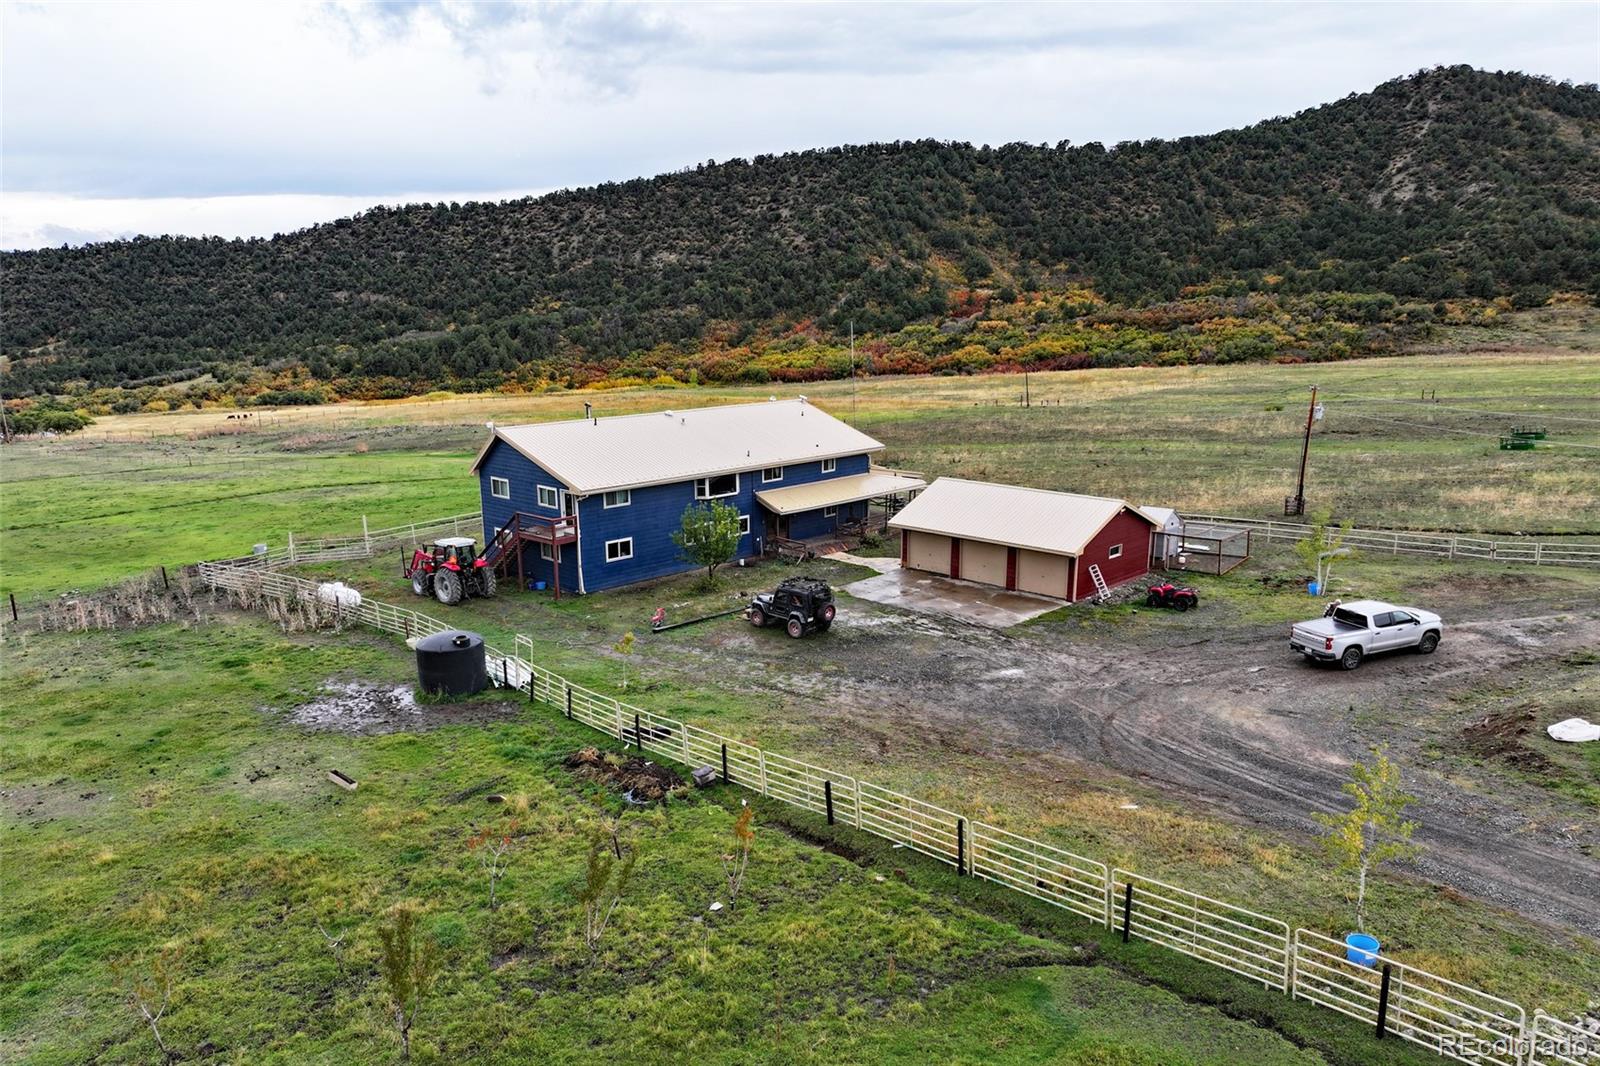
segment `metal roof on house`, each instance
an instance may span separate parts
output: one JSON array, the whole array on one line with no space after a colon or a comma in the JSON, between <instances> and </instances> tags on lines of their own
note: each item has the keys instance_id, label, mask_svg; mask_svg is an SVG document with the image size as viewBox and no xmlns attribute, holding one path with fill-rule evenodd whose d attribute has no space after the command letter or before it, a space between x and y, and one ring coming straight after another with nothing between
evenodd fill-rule
<instances>
[{"instance_id":1,"label":"metal roof on house","mask_svg":"<svg viewBox=\"0 0 1600 1066\"><path fill-rule=\"evenodd\" d=\"M757 492L755 497L767 509L778 515L786 515L924 489L928 483L921 478L886 470L876 469L871 472Z\"/></svg>"},{"instance_id":2,"label":"metal roof on house","mask_svg":"<svg viewBox=\"0 0 1600 1066\"><path fill-rule=\"evenodd\" d=\"M704 477L880 451L884 445L799 398L560 422L498 427L472 464L475 473L495 439L506 443L565 484L569 490L583 494L672 483Z\"/></svg>"},{"instance_id":3,"label":"metal roof on house","mask_svg":"<svg viewBox=\"0 0 1600 1066\"><path fill-rule=\"evenodd\" d=\"M1079 555L1094 537L1124 509L1150 522L1149 518L1122 500L944 477L940 477L888 522L892 528L944 535L1065 555Z\"/></svg>"}]
</instances>

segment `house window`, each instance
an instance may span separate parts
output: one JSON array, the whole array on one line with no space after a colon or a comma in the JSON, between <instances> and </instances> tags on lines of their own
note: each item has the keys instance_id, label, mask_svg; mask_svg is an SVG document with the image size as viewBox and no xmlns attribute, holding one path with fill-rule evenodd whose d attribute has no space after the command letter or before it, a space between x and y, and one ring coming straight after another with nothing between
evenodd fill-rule
<instances>
[{"instance_id":1,"label":"house window","mask_svg":"<svg viewBox=\"0 0 1600 1066\"><path fill-rule=\"evenodd\" d=\"M750 518L748 515L739 515L739 534L741 537L749 534L751 529Z\"/></svg>"},{"instance_id":2,"label":"house window","mask_svg":"<svg viewBox=\"0 0 1600 1066\"><path fill-rule=\"evenodd\" d=\"M837 466L837 460L833 458L821 459L820 468L821 473L826 474L836 472Z\"/></svg>"},{"instance_id":3,"label":"house window","mask_svg":"<svg viewBox=\"0 0 1600 1066\"><path fill-rule=\"evenodd\" d=\"M490 491L492 497L500 499L510 499L510 487L508 478L491 476L490 481Z\"/></svg>"},{"instance_id":4,"label":"house window","mask_svg":"<svg viewBox=\"0 0 1600 1066\"><path fill-rule=\"evenodd\" d=\"M824 518L830 518L837 517L839 508L836 506L832 506L828 507L824 507L822 513Z\"/></svg>"},{"instance_id":5,"label":"house window","mask_svg":"<svg viewBox=\"0 0 1600 1066\"><path fill-rule=\"evenodd\" d=\"M713 477L696 479L694 483L695 498L700 500L719 498L735 495L739 489L739 478L737 474L726 474Z\"/></svg>"},{"instance_id":6,"label":"house window","mask_svg":"<svg viewBox=\"0 0 1600 1066\"><path fill-rule=\"evenodd\" d=\"M761 478L763 483L777 482L783 480L784 468L780 466L776 467L766 468L762 471Z\"/></svg>"},{"instance_id":7,"label":"house window","mask_svg":"<svg viewBox=\"0 0 1600 1066\"><path fill-rule=\"evenodd\" d=\"M603 493L603 506L608 509L628 506L631 502L631 490L624 489Z\"/></svg>"},{"instance_id":8,"label":"house window","mask_svg":"<svg viewBox=\"0 0 1600 1066\"><path fill-rule=\"evenodd\" d=\"M554 561L554 548L551 544L541 543L539 549L541 559L548 561Z\"/></svg>"},{"instance_id":9,"label":"house window","mask_svg":"<svg viewBox=\"0 0 1600 1066\"><path fill-rule=\"evenodd\" d=\"M607 541L605 545L607 562L613 562L631 559L633 555L633 539L629 537L616 540Z\"/></svg>"},{"instance_id":10,"label":"house window","mask_svg":"<svg viewBox=\"0 0 1600 1066\"><path fill-rule=\"evenodd\" d=\"M537 488L537 502L539 507L554 510L559 510L559 490L554 487L540 484Z\"/></svg>"},{"instance_id":11,"label":"house window","mask_svg":"<svg viewBox=\"0 0 1600 1066\"><path fill-rule=\"evenodd\" d=\"M1107 558L1112 559L1119 558L1122 554L1123 548L1122 544L1117 544L1109 547L1107 553Z\"/></svg>"}]
</instances>

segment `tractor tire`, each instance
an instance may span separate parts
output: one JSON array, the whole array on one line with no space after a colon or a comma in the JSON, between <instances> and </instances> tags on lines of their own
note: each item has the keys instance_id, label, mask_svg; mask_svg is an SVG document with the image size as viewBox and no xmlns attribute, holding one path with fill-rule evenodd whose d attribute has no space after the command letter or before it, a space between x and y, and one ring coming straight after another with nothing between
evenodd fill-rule
<instances>
[{"instance_id":1,"label":"tractor tire","mask_svg":"<svg viewBox=\"0 0 1600 1066\"><path fill-rule=\"evenodd\" d=\"M464 587L462 579L455 571L444 569L435 574L433 582L435 598L442 604L448 606L454 606L461 603L464 595Z\"/></svg>"},{"instance_id":2,"label":"tractor tire","mask_svg":"<svg viewBox=\"0 0 1600 1066\"><path fill-rule=\"evenodd\" d=\"M1146 604L1148 608L1159 608L1162 604L1161 596L1155 593L1151 593L1147 595Z\"/></svg>"},{"instance_id":3,"label":"tractor tire","mask_svg":"<svg viewBox=\"0 0 1600 1066\"><path fill-rule=\"evenodd\" d=\"M1187 612L1195 604L1187 597L1179 597L1174 600L1173 606L1179 612Z\"/></svg>"},{"instance_id":4,"label":"tractor tire","mask_svg":"<svg viewBox=\"0 0 1600 1066\"><path fill-rule=\"evenodd\" d=\"M1440 635L1436 632L1427 632L1415 647L1418 654L1427 655L1432 654L1437 648L1440 642Z\"/></svg>"},{"instance_id":5,"label":"tractor tire","mask_svg":"<svg viewBox=\"0 0 1600 1066\"><path fill-rule=\"evenodd\" d=\"M432 590L431 585L431 575L419 569L413 573L410 583L413 593L420 597L427 597Z\"/></svg>"},{"instance_id":6,"label":"tractor tire","mask_svg":"<svg viewBox=\"0 0 1600 1066\"><path fill-rule=\"evenodd\" d=\"M805 628L803 623L799 617L791 617L786 624L786 631L791 638L798 639L802 638L805 633Z\"/></svg>"},{"instance_id":7,"label":"tractor tire","mask_svg":"<svg viewBox=\"0 0 1600 1066\"><path fill-rule=\"evenodd\" d=\"M748 615L748 618L752 627L761 628L766 625L766 617L763 611L759 608L751 608Z\"/></svg>"},{"instance_id":8,"label":"tractor tire","mask_svg":"<svg viewBox=\"0 0 1600 1066\"><path fill-rule=\"evenodd\" d=\"M485 566L481 571L480 595L485 598L492 598L496 596L498 587L498 579L493 569Z\"/></svg>"},{"instance_id":9,"label":"tractor tire","mask_svg":"<svg viewBox=\"0 0 1600 1066\"><path fill-rule=\"evenodd\" d=\"M1355 644L1345 650L1339 661L1341 668L1347 671L1352 671L1358 668L1364 659L1364 650Z\"/></svg>"}]
</instances>

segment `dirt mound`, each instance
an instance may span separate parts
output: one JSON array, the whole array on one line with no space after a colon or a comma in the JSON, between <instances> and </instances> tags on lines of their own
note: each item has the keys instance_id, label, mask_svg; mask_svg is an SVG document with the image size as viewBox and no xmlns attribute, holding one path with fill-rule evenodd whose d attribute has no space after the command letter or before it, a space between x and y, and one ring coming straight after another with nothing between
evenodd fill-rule
<instances>
[{"instance_id":1,"label":"dirt mound","mask_svg":"<svg viewBox=\"0 0 1600 1066\"><path fill-rule=\"evenodd\" d=\"M664 800L668 793L685 785L685 781L672 770L638 756L623 756L611 753L603 753L591 746L577 751L564 760L564 765L581 776L600 780L622 792L626 798L635 803L643 803Z\"/></svg>"},{"instance_id":2,"label":"dirt mound","mask_svg":"<svg viewBox=\"0 0 1600 1066\"><path fill-rule=\"evenodd\" d=\"M1532 710L1521 709L1505 711L1489 715L1466 726L1461 733L1462 742L1467 750L1477 757L1498 759L1518 769L1526 771L1541 771L1549 768L1549 760L1545 755L1523 745L1522 740L1533 726L1535 715Z\"/></svg>"}]
</instances>

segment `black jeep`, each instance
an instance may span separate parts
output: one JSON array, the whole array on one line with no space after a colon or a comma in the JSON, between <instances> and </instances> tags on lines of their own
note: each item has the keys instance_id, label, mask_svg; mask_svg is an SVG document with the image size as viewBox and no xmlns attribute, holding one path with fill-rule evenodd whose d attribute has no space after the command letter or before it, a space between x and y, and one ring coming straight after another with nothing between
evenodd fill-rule
<instances>
[{"instance_id":1,"label":"black jeep","mask_svg":"<svg viewBox=\"0 0 1600 1066\"><path fill-rule=\"evenodd\" d=\"M835 618L836 610L831 589L825 581L809 577L794 577L783 580L772 594L757 594L747 610L747 617L753 626L760 627L775 624L782 624L791 638L800 638L809 633L827 631Z\"/></svg>"}]
</instances>

